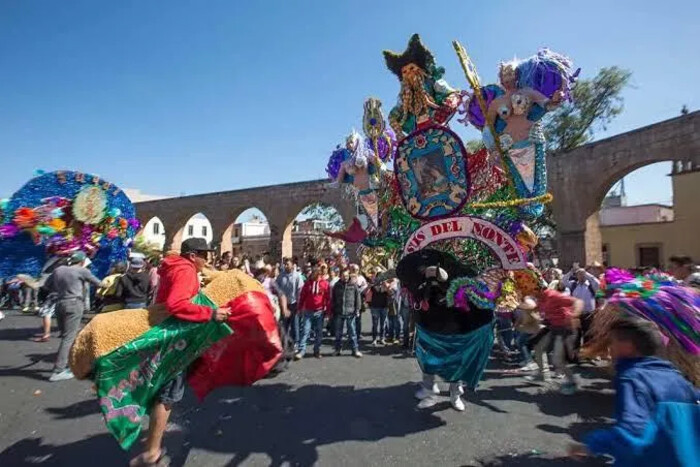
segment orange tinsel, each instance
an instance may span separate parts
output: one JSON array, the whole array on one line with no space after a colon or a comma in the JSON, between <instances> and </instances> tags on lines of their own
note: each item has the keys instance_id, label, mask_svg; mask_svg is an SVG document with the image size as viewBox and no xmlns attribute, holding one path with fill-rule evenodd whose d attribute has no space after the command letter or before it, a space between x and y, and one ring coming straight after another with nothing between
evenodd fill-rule
<instances>
[{"instance_id":1,"label":"orange tinsel","mask_svg":"<svg viewBox=\"0 0 700 467\"><path fill-rule=\"evenodd\" d=\"M38 216L34 209L26 207L20 207L15 211L15 215L13 220L16 225L21 228L31 228L36 225L38 220Z\"/></svg>"},{"instance_id":2,"label":"orange tinsel","mask_svg":"<svg viewBox=\"0 0 700 467\"><path fill-rule=\"evenodd\" d=\"M49 226L56 230L58 232L59 232L63 231L66 227L66 222L63 220L59 218L54 218L49 222Z\"/></svg>"},{"instance_id":3,"label":"orange tinsel","mask_svg":"<svg viewBox=\"0 0 700 467\"><path fill-rule=\"evenodd\" d=\"M125 229L128 227L128 223L127 219L124 218L120 218L119 221L119 226L121 229Z\"/></svg>"}]
</instances>

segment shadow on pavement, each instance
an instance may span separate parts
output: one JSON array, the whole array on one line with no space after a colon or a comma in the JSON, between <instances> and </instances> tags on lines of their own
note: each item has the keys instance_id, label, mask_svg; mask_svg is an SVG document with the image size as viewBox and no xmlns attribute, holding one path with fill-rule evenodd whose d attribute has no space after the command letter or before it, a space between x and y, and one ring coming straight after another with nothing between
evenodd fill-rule
<instances>
[{"instance_id":1,"label":"shadow on pavement","mask_svg":"<svg viewBox=\"0 0 700 467\"><path fill-rule=\"evenodd\" d=\"M185 464L191 449L233 455L227 465L234 466L242 465L251 455L258 454L268 455L270 466L293 465L310 466L319 460L318 447L349 441L376 441L390 437L401 437L430 430L445 425L444 421L432 414L415 409L412 394L415 385L409 384L384 388L356 389L352 386L333 386L310 384L295 389L289 385L280 383L242 388L223 388L210 395L203 404L198 404L191 393L173 411L172 421L183 430L166 433L165 444L175 466ZM14 466L29 465L90 465L99 459L100 467L125 464L131 456L136 454L140 446L136 443L130 453L124 453L110 435L102 434L73 443L61 445L44 444L42 438L27 438L16 443L0 453L0 465ZM92 399L63 408L51 408L46 410L60 418L79 418L98 411L97 402Z\"/></svg>"},{"instance_id":2,"label":"shadow on pavement","mask_svg":"<svg viewBox=\"0 0 700 467\"><path fill-rule=\"evenodd\" d=\"M43 354L29 354L25 356L31 361L25 365L14 367L0 367L0 377L8 377L15 376L42 381L46 381L52 370L40 370L30 368L38 363L47 363L55 361L56 355L55 351L51 350L49 353Z\"/></svg>"},{"instance_id":3,"label":"shadow on pavement","mask_svg":"<svg viewBox=\"0 0 700 467\"><path fill-rule=\"evenodd\" d=\"M128 454L120 450L117 444L112 437L106 434L101 434L74 443L63 445L44 444L42 438L27 438L16 443L0 453L0 466L60 466L73 465L78 466L98 464L102 467L125 466L129 459Z\"/></svg>"},{"instance_id":4,"label":"shadow on pavement","mask_svg":"<svg viewBox=\"0 0 700 467\"><path fill-rule=\"evenodd\" d=\"M73 419L80 418L94 414L96 414L100 412L99 404L96 398L90 398L90 399L78 402L65 407L60 407L46 408L46 412L53 414L55 419Z\"/></svg>"},{"instance_id":5,"label":"shadow on pavement","mask_svg":"<svg viewBox=\"0 0 700 467\"><path fill-rule=\"evenodd\" d=\"M528 454L520 454L500 456L479 461L475 466L484 467L563 467L569 467L573 466L588 467L604 466L609 464L599 459L588 459L582 462L578 462L566 457L552 458L541 457L539 454L526 453Z\"/></svg>"},{"instance_id":6,"label":"shadow on pavement","mask_svg":"<svg viewBox=\"0 0 700 467\"><path fill-rule=\"evenodd\" d=\"M266 454L270 459L270 466L279 466L285 463L293 465L313 465L319 458L318 447L348 441L376 441L390 437L399 437L430 430L445 424L443 420L429 413L417 411L414 407L412 384L381 388L356 389L351 386L336 387L324 385L310 384L294 389L285 383L246 388L234 388L216 391L200 411L193 413L186 422L191 430L188 437L189 446L178 453L169 447L175 461L184 462L191 448L235 455L227 465L233 466L242 465L252 454Z\"/></svg>"},{"instance_id":7,"label":"shadow on pavement","mask_svg":"<svg viewBox=\"0 0 700 467\"><path fill-rule=\"evenodd\" d=\"M41 333L41 321L37 319L37 326L29 328L6 328L0 329L0 340L7 341L28 341L34 336Z\"/></svg>"}]
</instances>

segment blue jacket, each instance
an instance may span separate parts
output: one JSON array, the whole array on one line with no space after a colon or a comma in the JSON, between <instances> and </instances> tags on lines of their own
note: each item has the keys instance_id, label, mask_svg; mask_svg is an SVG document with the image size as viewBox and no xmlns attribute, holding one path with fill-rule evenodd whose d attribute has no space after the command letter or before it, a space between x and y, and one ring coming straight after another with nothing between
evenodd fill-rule
<instances>
[{"instance_id":1,"label":"blue jacket","mask_svg":"<svg viewBox=\"0 0 700 467\"><path fill-rule=\"evenodd\" d=\"M615 383L616 395L616 424L610 429L597 430L587 435L583 442L593 454L608 454L618 459L627 457L633 448L630 443L635 444L648 437L648 428L656 418L658 405L662 403L675 403L696 404L700 397L700 393L667 361L653 357L624 359L617 362Z\"/></svg>"}]
</instances>

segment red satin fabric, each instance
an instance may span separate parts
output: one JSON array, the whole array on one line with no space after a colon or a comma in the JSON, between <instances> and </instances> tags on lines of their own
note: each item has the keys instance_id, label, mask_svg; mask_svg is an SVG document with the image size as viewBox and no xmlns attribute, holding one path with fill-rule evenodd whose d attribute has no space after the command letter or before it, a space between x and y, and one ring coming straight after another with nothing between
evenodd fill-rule
<instances>
[{"instance_id":1,"label":"red satin fabric","mask_svg":"<svg viewBox=\"0 0 700 467\"><path fill-rule=\"evenodd\" d=\"M244 293L229 302L226 306L231 308L231 315L227 322L233 330L233 334L217 342L192 364L188 377L188 382L199 399L204 399L209 392L221 386L243 386L250 385L262 378L269 372L282 355L282 344L272 306L266 293L254 291Z\"/></svg>"}]
</instances>

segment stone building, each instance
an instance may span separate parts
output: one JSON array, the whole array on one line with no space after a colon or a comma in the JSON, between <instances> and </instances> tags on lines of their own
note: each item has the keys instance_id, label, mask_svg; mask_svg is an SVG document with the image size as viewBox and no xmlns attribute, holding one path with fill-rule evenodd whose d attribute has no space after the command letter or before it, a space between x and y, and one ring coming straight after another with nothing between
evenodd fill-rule
<instances>
[{"instance_id":1,"label":"stone building","mask_svg":"<svg viewBox=\"0 0 700 467\"><path fill-rule=\"evenodd\" d=\"M673 165L672 179L673 197L673 206L649 205L607 208L600 211L600 229L602 240L603 258L608 265L627 268L642 267L668 267L668 257L675 255L686 255L700 261L700 243L697 238L700 227L700 168L692 164L685 165L678 163Z\"/></svg>"}]
</instances>

